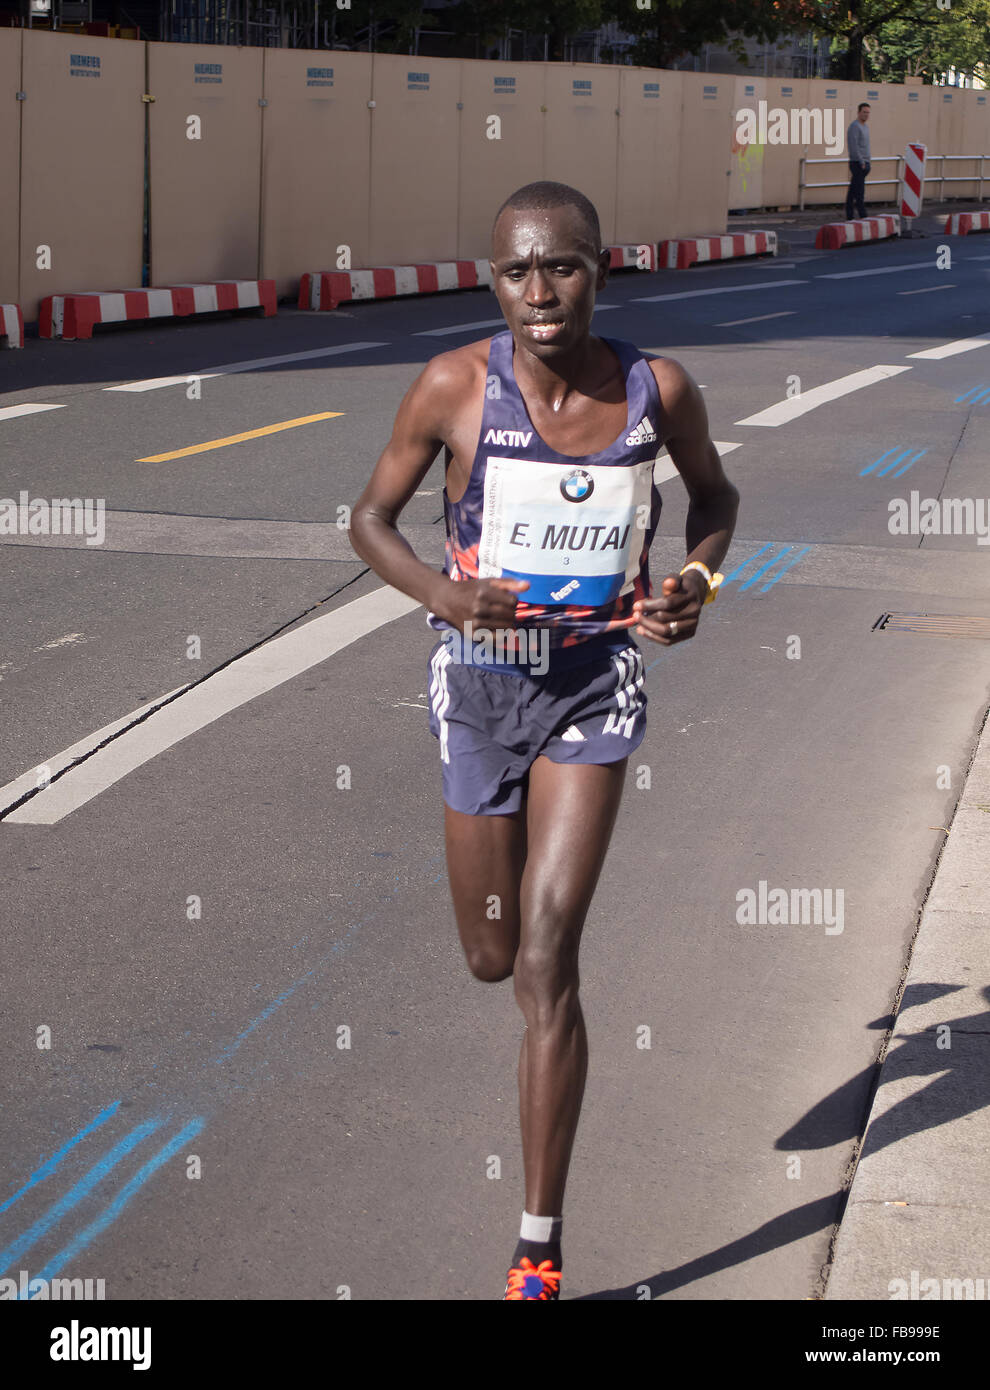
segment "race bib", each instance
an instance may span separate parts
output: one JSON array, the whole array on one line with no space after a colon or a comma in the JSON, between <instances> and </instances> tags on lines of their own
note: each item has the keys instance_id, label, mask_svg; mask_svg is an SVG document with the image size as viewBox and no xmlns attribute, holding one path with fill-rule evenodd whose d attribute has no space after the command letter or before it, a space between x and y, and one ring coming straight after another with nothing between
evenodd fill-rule
<instances>
[{"instance_id":1,"label":"race bib","mask_svg":"<svg viewBox=\"0 0 990 1390\"><path fill-rule=\"evenodd\" d=\"M566 604L599 607L612 601L631 585L638 573L644 535L649 526L654 459L631 465L576 466L527 460L488 457L485 477L483 518L478 553L478 578L501 577L529 580L530 587L519 601L541 605Z\"/></svg>"}]
</instances>

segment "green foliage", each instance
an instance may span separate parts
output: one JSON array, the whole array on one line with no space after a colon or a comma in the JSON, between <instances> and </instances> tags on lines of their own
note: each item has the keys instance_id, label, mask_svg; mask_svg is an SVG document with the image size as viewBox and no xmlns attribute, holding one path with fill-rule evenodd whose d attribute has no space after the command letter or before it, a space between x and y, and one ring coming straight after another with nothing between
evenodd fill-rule
<instances>
[{"instance_id":1,"label":"green foliage","mask_svg":"<svg viewBox=\"0 0 990 1390\"><path fill-rule=\"evenodd\" d=\"M944 11L938 9L923 23L900 20L890 21L881 28L875 39L866 41L867 62L872 76L900 81L904 76L922 76L929 81L951 67L966 73L990 63L990 0L953 0L952 8Z\"/></svg>"},{"instance_id":2,"label":"green foliage","mask_svg":"<svg viewBox=\"0 0 990 1390\"><path fill-rule=\"evenodd\" d=\"M637 43L631 54L633 62L647 66L662 67L671 65L683 57L698 52L707 44L726 46L741 55L741 34L764 42L771 41L788 30L772 5L763 0L652 0L649 9L638 8L635 0L601 0L604 22L615 21L625 31L637 37Z\"/></svg>"},{"instance_id":3,"label":"green foliage","mask_svg":"<svg viewBox=\"0 0 990 1390\"><path fill-rule=\"evenodd\" d=\"M452 30L461 37L477 36L482 47L492 46L511 29L535 36L546 33L550 59L563 59L565 40L613 22L636 40L628 58L643 66L664 67L711 44L723 45L743 56L740 35L768 43L788 33L830 38L833 58L832 75L860 80L900 80L906 75L923 75L927 80L951 67L968 72L990 63L990 0L943 0L949 7L941 10L936 0L648 0L585 0L462 0L442 10L424 10L420 0L351 0L351 10L337 10L333 0L321 0L320 18L333 18L335 41L340 45L367 44L369 26L374 26L374 47L379 51L408 52L416 28ZM303 8L312 18L315 0L303 0Z\"/></svg>"},{"instance_id":4,"label":"green foliage","mask_svg":"<svg viewBox=\"0 0 990 1390\"><path fill-rule=\"evenodd\" d=\"M934 75L951 66L968 70L990 58L990 0L950 0L949 8L940 9L935 0L777 0L775 7L793 32L810 32L832 39L833 75L854 80L897 79L907 75Z\"/></svg>"}]
</instances>

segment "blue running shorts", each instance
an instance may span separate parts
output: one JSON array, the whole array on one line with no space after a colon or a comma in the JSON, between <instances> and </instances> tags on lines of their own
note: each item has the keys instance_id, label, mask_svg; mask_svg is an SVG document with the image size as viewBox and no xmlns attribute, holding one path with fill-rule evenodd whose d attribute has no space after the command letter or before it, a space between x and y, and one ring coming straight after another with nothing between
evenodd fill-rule
<instances>
[{"instance_id":1,"label":"blue running shorts","mask_svg":"<svg viewBox=\"0 0 990 1390\"><path fill-rule=\"evenodd\" d=\"M644 665L641 650L631 642L570 669L539 675L507 674L456 660L443 640L430 653L430 729L440 744L443 798L451 809L468 814L511 814L521 807L531 764L540 754L557 763L605 764L622 759L639 746L645 734L647 697L644 686Z\"/></svg>"}]
</instances>

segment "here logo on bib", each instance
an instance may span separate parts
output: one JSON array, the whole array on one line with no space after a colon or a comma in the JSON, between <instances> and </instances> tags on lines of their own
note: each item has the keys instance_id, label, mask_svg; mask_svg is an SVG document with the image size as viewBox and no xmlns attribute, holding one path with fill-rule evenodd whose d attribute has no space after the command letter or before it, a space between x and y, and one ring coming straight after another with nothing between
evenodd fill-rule
<instances>
[{"instance_id":1,"label":"here logo on bib","mask_svg":"<svg viewBox=\"0 0 990 1390\"><path fill-rule=\"evenodd\" d=\"M489 456L485 475L483 515L478 551L478 578L502 577L529 581L530 587L519 599L526 604L604 606L631 588L639 572L644 533L649 528L654 459L630 465L581 465Z\"/></svg>"}]
</instances>

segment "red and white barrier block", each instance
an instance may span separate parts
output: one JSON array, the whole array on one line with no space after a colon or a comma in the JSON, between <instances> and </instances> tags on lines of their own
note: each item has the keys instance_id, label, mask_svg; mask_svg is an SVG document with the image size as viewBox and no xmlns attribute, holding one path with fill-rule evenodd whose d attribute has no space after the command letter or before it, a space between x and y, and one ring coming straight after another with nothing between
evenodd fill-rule
<instances>
[{"instance_id":1,"label":"red and white barrier block","mask_svg":"<svg viewBox=\"0 0 990 1390\"><path fill-rule=\"evenodd\" d=\"M777 255L777 233L770 229L709 237L665 240L659 243L659 260L661 269L687 268L696 263L756 255Z\"/></svg>"},{"instance_id":2,"label":"red and white barrier block","mask_svg":"<svg viewBox=\"0 0 990 1390\"><path fill-rule=\"evenodd\" d=\"M875 240L880 240L900 236L900 217L897 213L869 218L826 224L819 229L815 243L817 249L838 249L844 245Z\"/></svg>"},{"instance_id":3,"label":"red and white barrier block","mask_svg":"<svg viewBox=\"0 0 990 1390\"><path fill-rule=\"evenodd\" d=\"M657 248L655 243L642 243L637 245L611 246L607 248L610 257L609 264L610 270L626 268L655 271L657 267Z\"/></svg>"},{"instance_id":4,"label":"red and white barrier block","mask_svg":"<svg viewBox=\"0 0 990 1390\"><path fill-rule=\"evenodd\" d=\"M23 316L20 306L16 304L0 304L0 347L15 348L23 348L24 342Z\"/></svg>"},{"instance_id":5,"label":"red and white barrier block","mask_svg":"<svg viewBox=\"0 0 990 1390\"><path fill-rule=\"evenodd\" d=\"M946 216L944 223L944 230L947 234L958 235L965 235L971 232L990 231L990 209L972 212L950 214Z\"/></svg>"},{"instance_id":6,"label":"red and white barrier block","mask_svg":"<svg viewBox=\"0 0 990 1390\"><path fill-rule=\"evenodd\" d=\"M94 324L192 315L200 313L262 307L265 316L273 316L277 310L276 281L269 279L179 285L161 288L133 289L110 292L88 292L44 297L41 302L39 316L39 337L46 338L80 339L91 338Z\"/></svg>"},{"instance_id":7,"label":"red and white barrier block","mask_svg":"<svg viewBox=\"0 0 990 1390\"><path fill-rule=\"evenodd\" d=\"M307 272L302 275L299 289L298 308L333 311L341 302L432 293L451 290L493 286L488 259L450 262L392 266L358 270Z\"/></svg>"}]
</instances>

